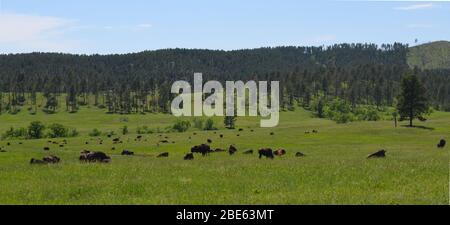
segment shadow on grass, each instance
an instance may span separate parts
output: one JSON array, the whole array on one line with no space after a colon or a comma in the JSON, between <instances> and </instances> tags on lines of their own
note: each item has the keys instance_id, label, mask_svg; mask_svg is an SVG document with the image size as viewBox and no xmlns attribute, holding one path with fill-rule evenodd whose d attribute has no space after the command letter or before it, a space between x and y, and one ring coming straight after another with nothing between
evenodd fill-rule
<instances>
[{"instance_id":1,"label":"shadow on grass","mask_svg":"<svg viewBox=\"0 0 450 225\"><path fill-rule=\"evenodd\" d=\"M415 128L429 130L434 130L436 129L432 127L420 126L416 126L402 125L402 127L411 128Z\"/></svg>"}]
</instances>

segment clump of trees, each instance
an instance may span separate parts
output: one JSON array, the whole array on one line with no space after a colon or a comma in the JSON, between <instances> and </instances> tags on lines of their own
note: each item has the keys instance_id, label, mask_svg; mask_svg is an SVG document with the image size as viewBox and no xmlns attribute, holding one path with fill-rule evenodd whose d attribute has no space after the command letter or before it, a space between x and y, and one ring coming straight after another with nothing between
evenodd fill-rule
<instances>
[{"instance_id":1,"label":"clump of trees","mask_svg":"<svg viewBox=\"0 0 450 225\"><path fill-rule=\"evenodd\" d=\"M74 137L78 136L79 134L77 130L72 128L68 128L63 125L56 123L51 124L48 126L44 125L41 121L32 121L27 128L16 128L12 127L0 136L3 139L32 139L51 138Z\"/></svg>"},{"instance_id":2,"label":"clump of trees","mask_svg":"<svg viewBox=\"0 0 450 225\"><path fill-rule=\"evenodd\" d=\"M180 120L176 122L173 126L173 130L174 130L181 133L184 132L185 132L191 127L191 123L188 121L182 120Z\"/></svg>"}]
</instances>

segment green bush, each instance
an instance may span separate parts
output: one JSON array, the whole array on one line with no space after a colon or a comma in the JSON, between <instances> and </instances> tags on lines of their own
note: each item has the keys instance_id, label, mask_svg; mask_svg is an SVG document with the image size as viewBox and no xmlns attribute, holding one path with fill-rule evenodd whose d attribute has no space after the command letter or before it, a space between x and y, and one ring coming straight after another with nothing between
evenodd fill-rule
<instances>
[{"instance_id":1,"label":"green bush","mask_svg":"<svg viewBox=\"0 0 450 225\"><path fill-rule=\"evenodd\" d=\"M49 129L48 136L48 137L53 138L68 137L69 129L60 124L56 123L53 123L55 124L51 124L48 128Z\"/></svg>"},{"instance_id":2,"label":"green bush","mask_svg":"<svg viewBox=\"0 0 450 225\"><path fill-rule=\"evenodd\" d=\"M3 133L1 137L3 140L8 139L19 138L23 139L27 138L28 134L26 129L25 128L21 128L15 129L12 127L11 128L4 133Z\"/></svg>"},{"instance_id":3,"label":"green bush","mask_svg":"<svg viewBox=\"0 0 450 225\"><path fill-rule=\"evenodd\" d=\"M214 124L214 120L210 118L209 118L205 121L205 125L203 129L204 130L217 130L217 129Z\"/></svg>"},{"instance_id":4,"label":"green bush","mask_svg":"<svg viewBox=\"0 0 450 225\"><path fill-rule=\"evenodd\" d=\"M204 120L200 118L197 117L193 119L194 127L201 130L202 129L203 129Z\"/></svg>"},{"instance_id":5,"label":"green bush","mask_svg":"<svg viewBox=\"0 0 450 225\"><path fill-rule=\"evenodd\" d=\"M102 135L102 132L96 128L94 128L89 134L89 136L93 137L97 137Z\"/></svg>"},{"instance_id":6,"label":"green bush","mask_svg":"<svg viewBox=\"0 0 450 225\"><path fill-rule=\"evenodd\" d=\"M183 133L181 132L185 132L191 127L191 123L189 121L185 121L179 120L181 121L178 121L174 124L172 129L178 132Z\"/></svg>"},{"instance_id":7,"label":"green bush","mask_svg":"<svg viewBox=\"0 0 450 225\"><path fill-rule=\"evenodd\" d=\"M28 137L31 139L38 139L42 138L44 133L45 127L45 125L41 123L43 122L38 121L34 121L33 123L32 121L28 127Z\"/></svg>"},{"instance_id":8,"label":"green bush","mask_svg":"<svg viewBox=\"0 0 450 225\"><path fill-rule=\"evenodd\" d=\"M127 135L129 133L127 125L126 127L125 125L122 129L122 133L123 135Z\"/></svg>"}]
</instances>

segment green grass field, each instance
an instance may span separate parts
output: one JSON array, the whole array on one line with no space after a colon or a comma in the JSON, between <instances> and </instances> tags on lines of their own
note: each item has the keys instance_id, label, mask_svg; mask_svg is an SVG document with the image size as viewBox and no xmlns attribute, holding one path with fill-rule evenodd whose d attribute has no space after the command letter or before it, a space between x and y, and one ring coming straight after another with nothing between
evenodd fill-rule
<instances>
[{"instance_id":1,"label":"green grass field","mask_svg":"<svg viewBox=\"0 0 450 225\"><path fill-rule=\"evenodd\" d=\"M220 130L207 132L191 129L185 133L162 134L176 143L156 145L162 138L157 134L144 135L143 142L134 142L137 126L147 125L152 128L164 128L173 124L177 119L169 115L152 114L142 115L109 115L98 109L84 108L75 114L60 112L51 116L40 112L36 115L29 115L26 111L16 115L0 114L0 133L11 127L25 127L32 121L38 120L48 124L55 122L77 129L80 133L79 137L67 139L69 144L63 148L46 142L50 139L0 141L0 145L8 151L0 154L0 204L445 204L449 204L449 155L448 146L442 150L437 150L436 145L441 138L450 138L450 113L434 112L427 122L417 124L433 129L393 127L393 121L367 122L358 122L341 125L331 121L313 118L308 111L282 112L280 124L276 129L259 129L259 118L238 118L237 128L245 128L243 132L223 129L221 118L216 118ZM184 161L183 157L193 145L204 144L209 137L213 140L212 148L225 148L234 143L240 151L236 156L230 156L226 153L215 153L208 157L196 156L195 161ZM129 127L130 134L122 137L123 144L115 145L116 151L111 150L113 141L105 136L103 146L91 140L87 133L94 128L119 133L124 124ZM111 164L83 164L78 161L79 152L84 149L103 151L113 156ZM243 155L243 151L249 149L257 150L262 147L285 148L289 155L273 160L259 160L257 155ZM38 166L29 164L31 157L40 158L50 154L61 156L62 162L58 165ZM366 155L385 148L389 153L386 159L367 160ZM139 156L127 157L119 156L123 148L136 152ZM166 151L171 153L169 158L159 159L155 156ZM319 134L305 134L306 130L319 129ZM304 158L294 157L298 150L306 154ZM50 152L42 151L45 146L52 147ZM218 134L224 134L225 138L220 139ZM123 122L126 116L129 122Z\"/></svg>"}]
</instances>

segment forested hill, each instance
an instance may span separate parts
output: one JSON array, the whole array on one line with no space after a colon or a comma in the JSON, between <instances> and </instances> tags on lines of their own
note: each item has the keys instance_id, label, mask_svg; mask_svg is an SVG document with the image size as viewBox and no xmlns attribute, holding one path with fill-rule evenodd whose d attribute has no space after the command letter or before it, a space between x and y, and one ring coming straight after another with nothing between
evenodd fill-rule
<instances>
[{"instance_id":1,"label":"forested hill","mask_svg":"<svg viewBox=\"0 0 450 225\"><path fill-rule=\"evenodd\" d=\"M31 99L31 103L38 92L43 93L47 100L46 107L52 109L57 104L55 96L66 93L67 97L65 104L68 110L76 110L80 102L86 104L87 95L95 95L95 105L106 105L111 112L129 113L133 111L147 111L151 106L153 111L167 111L171 98L170 87L173 81L180 79L192 80L194 72L203 72L205 80L279 80L282 88L282 107L290 107L296 102L308 107L311 100L320 95L329 98L342 98L353 105L360 104L382 105L393 106L401 77L408 73L415 73L422 77L429 92L430 99L436 108L450 110L450 76L448 70L414 70L409 67L407 57L409 49L407 45L397 43L378 46L373 44L343 44L326 47L285 47L252 49L231 51L171 49L120 55L78 55L43 53L0 55L0 111L14 108Z\"/></svg>"},{"instance_id":2,"label":"forested hill","mask_svg":"<svg viewBox=\"0 0 450 225\"><path fill-rule=\"evenodd\" d=\"M425 69L450 69L450 42L446 41L438 41L436 42L428 43L410 48L410 51L408 55L408 61L409 65L413 67L416 66Z\"/></svg>"}]
</instances>

